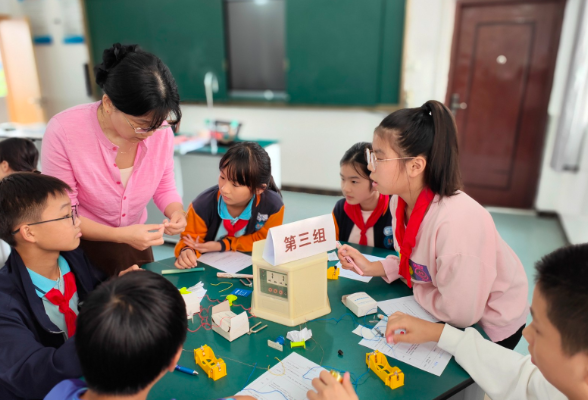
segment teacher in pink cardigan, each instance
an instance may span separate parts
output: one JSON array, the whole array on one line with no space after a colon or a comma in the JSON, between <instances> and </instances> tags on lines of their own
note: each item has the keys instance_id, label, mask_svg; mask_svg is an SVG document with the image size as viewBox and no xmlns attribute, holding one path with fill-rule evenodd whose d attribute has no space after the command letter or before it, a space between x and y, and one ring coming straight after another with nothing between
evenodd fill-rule
<instances>
[{"instance_id":1,"label":"teacher in pink cardigan","mask_svg":"<svg viewBox=\"0 0 588 400\"><path fill-rule=\"evenodd\" d=\"M171 127L180 121L181 115L177 86L168 68L159 58L132 45L126 46L116 44L103 52L103 62L94 68L96 82L104 92L101 101L77 106L57 114L50 120L44 137L41 156L43 173L59 178L72 188L70 195L73 204L77 204L82 223L82 235L81 246L93 264L110 275L114 275L134 264L140 265L153 261L151 246L163 244L163 234L174 235L180 234L187 224L181 198L176 189L174 177L173 134ZM151 198L167 218L160 224L146 225L147 213L146 206Z\"/></svg>"}]
</instances>

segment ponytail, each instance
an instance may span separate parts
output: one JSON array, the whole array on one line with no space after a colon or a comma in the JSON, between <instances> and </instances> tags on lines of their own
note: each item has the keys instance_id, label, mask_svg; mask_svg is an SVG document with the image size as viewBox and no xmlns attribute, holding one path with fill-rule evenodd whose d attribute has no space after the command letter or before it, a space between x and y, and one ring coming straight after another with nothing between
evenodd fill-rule
<instances>
[{"instance_id":1,"label":"ponytail","mask_svg":"<svg viewBox=\"0 0 588 400\"><path fill-rule=\"evenodd\" d=\"M13 172L36 172L39 156L38 150L35 145L31 140L19 138L9 138L0 142L0 162L6 161Z\"/></svg>"},{"instance_id":2,"label":"ponytail","mask_svg":"<svg viewBox=\"0 0 588 400\"><path fill-rule=\"evenodd\" d=\"M277 186L271 174L271 161L269 156L265 150L257 143L253 142L240 142L231 146L221 159L219 165L219 170L224 170L228 180L246 186L254 193L256 189L260 189L271 190L281 195L281 192Z\"/></svg>"},{"instance_id":3,"label":"ponytail","mask_svg":"<svg viewBox=\"0 0 588 400\"><path fill-rule=\"evenodd\" d=\"M462 186L458 156L457 129L453 116L447 107L437 101L431 100L417 108L401 109L387 116L376 129L375 134L387 139L393 149L402 157L413 157L422 156L426 157L427 163L424 174L424 182L433 192L441 197L454 195Z\"/></svg>"}]
</instances>

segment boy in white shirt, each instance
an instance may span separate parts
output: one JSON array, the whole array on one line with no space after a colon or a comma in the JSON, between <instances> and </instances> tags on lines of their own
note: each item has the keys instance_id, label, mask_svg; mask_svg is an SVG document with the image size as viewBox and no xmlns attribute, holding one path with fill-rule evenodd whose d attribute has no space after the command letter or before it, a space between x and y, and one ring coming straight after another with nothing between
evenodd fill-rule
<instances>
[{"instance_id":1,"label":"boy in white shirt","mask_svg":"<svg viewBox=\"0 0 588 400\"><path fill-rule=\"evenodd\" d=\"M547 399L552 400L567 399L588 399L588 244L561 248L546 256L537 263L536 285L531 308L533 322L522 332L529 344L529 356L524 356L486 340L473 327L462 331L449 325L432 323L397 312L389 317L386 333L389 342L420 343L434 341L443 349L455 356L456 360L471 376L478 385L493 399ZM324 400L331 399L346 400L357 399L347 376L342 385L326 372L312 382L318 393L311 391L307 394L310 400ZM393 334L397 329L406 329L406 334Z\"/></svg>"}]
</instances>

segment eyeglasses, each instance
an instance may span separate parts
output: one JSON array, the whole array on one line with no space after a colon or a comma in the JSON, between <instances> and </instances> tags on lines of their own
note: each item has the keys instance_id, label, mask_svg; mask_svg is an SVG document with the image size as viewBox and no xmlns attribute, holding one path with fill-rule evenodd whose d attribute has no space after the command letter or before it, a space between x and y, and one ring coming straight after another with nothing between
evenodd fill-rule
<instances>
[{"instance_id":1,"label":"eyeglasses","mask_svg":"<svg viewBox=\"0 0 588 400\"><path fill-rule=\"evenodd\" d=\"M382 162L394 160L411 159L417 158L415 157L404 157L400 158L382 159L377 159L375 153L371 152L370 149L366 149L366 160L369 165L370 163L374 172L376 169L377 162Z\"/></svg>"},{"instance_id":2,"label":"eyeglasses","mask_svg":"<svg viewBox=\"0 0 588 400\"><path fill-rule=\"evenodd\" d=\"M72 219L72 222L75 227L76 219L77 217L78 219L78 205L72 205L72 212L69 214L63 217L55 219L37 222L34 223L24 224L29 226L36 225L63 220L70 218ZM20 230L22 228L20 228L10 233L13 235L17 234Z\"/></svg>"},{"instance_id":3,"label":"eyeglasses","mask_svg":"<svg viewBox=\"0 0 588 400\"><path fill-rule=\"evenodd\" d=\"M135 133L140 134L145 134L150 132L153 131L165 130L166 129L171 128L176 124L172 124L168 122L168 125L162 125L156 128L146 128L134 127L131 122L127 119L125 115L123 113L123 116L130 126L134 129Z\"/></svg>"}]
</instances>

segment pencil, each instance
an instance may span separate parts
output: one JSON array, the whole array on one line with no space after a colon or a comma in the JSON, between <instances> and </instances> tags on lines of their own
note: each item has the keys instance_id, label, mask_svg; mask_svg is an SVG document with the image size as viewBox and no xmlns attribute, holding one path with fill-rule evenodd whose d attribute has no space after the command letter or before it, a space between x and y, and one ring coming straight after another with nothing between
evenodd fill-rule
<instances>
[{"instance_id":1,"label":"pencil","mask_svg":"<svg viewBox=\"0 0 588 400\"><path fill-rule=\"evenodd\" d=\"M200 272L205 271L205 267L196 267L198 268L184 269L174 269L162 270L162 275L171 274L178 274L192 272Z\"/></svg>"}]
</instances>

